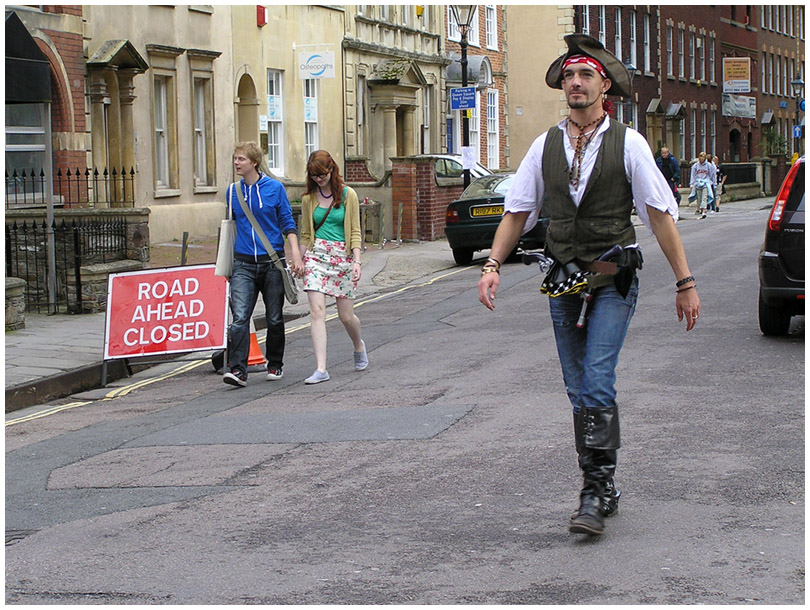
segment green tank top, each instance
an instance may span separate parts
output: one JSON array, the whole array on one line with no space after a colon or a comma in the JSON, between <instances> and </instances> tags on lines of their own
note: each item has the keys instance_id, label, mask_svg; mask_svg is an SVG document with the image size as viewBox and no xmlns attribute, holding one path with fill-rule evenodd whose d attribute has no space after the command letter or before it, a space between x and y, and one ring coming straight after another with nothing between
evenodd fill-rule
<instances>
[{"instance_id":1,"label":"green tank top","mask_svg":"<svg viewBox=\"0 0 810 610\"><path fill-rule=\"evenodd\" d=\"M345 213L345 199L338 208L333 207L326 220L323 224L316 232L315 237L323 240L346 242L344 225ZM323 219L327 212L327 208L316 206L313 212L313 218L314 226L317 226Z\"/></svg>"}]
</instances>

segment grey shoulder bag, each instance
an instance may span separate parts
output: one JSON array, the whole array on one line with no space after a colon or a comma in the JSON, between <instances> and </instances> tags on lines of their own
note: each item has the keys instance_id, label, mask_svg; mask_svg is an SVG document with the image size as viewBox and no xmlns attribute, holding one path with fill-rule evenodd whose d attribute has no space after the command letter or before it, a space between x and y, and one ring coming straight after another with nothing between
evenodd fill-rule
<instances>
[{"instance_id":1,"label":"grey shoulder bag","mask_svg":"<svg viewBox=\"0 0 810 610\"><path fill-rule=\"evenodd\" d=\"M290 269L281 261L252 212L250 208L246 203L239 183L237 181L234 186L241 207L268 253L272 262L277 268L281 272L285 290L285 297L290 304L297 304L299 299L299 289Z\"/></svg>"}]
</instances>

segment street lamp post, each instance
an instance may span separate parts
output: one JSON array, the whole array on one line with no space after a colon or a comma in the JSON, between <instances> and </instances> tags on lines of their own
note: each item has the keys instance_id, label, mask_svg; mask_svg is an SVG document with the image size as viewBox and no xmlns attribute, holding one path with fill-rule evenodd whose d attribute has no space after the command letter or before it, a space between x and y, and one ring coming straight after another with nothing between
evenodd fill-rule
<instances>
[{"instance_id":1,"label":"street lamp post","mask_svg":"<svg viewBox=\"0 0 810 610\"><path fill-rule=\"evenodd\" d=\"M467 47L468 43L467 36L469 28L476 10L476 5L451 5L451 11L460 32L460 36L462 85L463 88L468 86L467 55ZM469 123L468 110L462 110L462 146L464 150L469 146ZM463 169L464 186L465 190L470 184L470 172L468 168Z\"/></svg>"},{"instance_id":2,"label":"street lamp post","mask_svg":"<svg viewBox=\"0 0 810 610\"><path fill-rule=\"evenodd\" d=\"M800 113L804 83L799 76L797 76L791 83L794 96L796 99L796 116L795 125L800 126ZM801 146L803 139L800 133L797 139L796 152L801 154Z\"/></svg>"},{"instance_id":3,"label":"street lamp post","mask_svg":"<svg viewBox=\"0 0 810 610\"><path fill-rule=\"evenodd\" d=\"M632 92L632 84L636 76L639 71L633 63L628 59L624 65L628 72L630 77L631 87ZM628 114L630 118L627 120L627 124L632 128L636 129L637 127L634 123L632 115L632 108L633 100L631 96L627 98L628 106Z\"/></svg>"}]
</instances>

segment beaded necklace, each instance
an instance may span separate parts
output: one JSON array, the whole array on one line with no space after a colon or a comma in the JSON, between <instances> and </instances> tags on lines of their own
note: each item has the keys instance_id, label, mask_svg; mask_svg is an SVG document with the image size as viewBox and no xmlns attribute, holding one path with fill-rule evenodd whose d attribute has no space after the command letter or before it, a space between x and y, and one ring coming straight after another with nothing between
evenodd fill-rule
<instances>
[{"instance_id":1,"label":"beaded necklace","mask_svg":"<svg viewBox=\"0 0 810 610\"><path fill-rule=\"evenodd\" d=\"M574 153L574 157L569 172L569 184L575 188L578 188L579 180L581 173L582 158L586 148L589 144L598 128L598 126L589 132L585 133L586 128L599 124L607 115L603 113L600 117L590 122L585 125L581 126L569 117L566 121L580 130L578 136L569 136L575 138ZM566 134L568 133L567 124L566 126Z\"/></svg>"}]
</instances>

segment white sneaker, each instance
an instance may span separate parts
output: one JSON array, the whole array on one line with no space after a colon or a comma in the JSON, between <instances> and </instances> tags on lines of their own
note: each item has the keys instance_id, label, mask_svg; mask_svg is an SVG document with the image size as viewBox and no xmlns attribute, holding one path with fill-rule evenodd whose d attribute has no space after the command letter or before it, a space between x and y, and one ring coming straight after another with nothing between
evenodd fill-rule
<instances>
[{"instance_id":1,"label":"white sneaker","mask_svg":"<svg viewBox=\"0 0 810 610\"><path fill-rule=\"evenodd\" d=\"M330 379L328 372L325 371L323 372L315 370L313 374L304 381L305 384L316 384L327 381Z\"/></svg>"},{"instance_id":2,"label":"white sneaker","mask_svg":"<svg viewBox=\"0 0 810 610\"><path fill-rule=\"evenodd\" d=\"M356 371L360 371L364 370L369 366L369 362L364 341L361 342L363 346L361 352L353 352L355 369Z\"/></svg>"}]
</instances>

